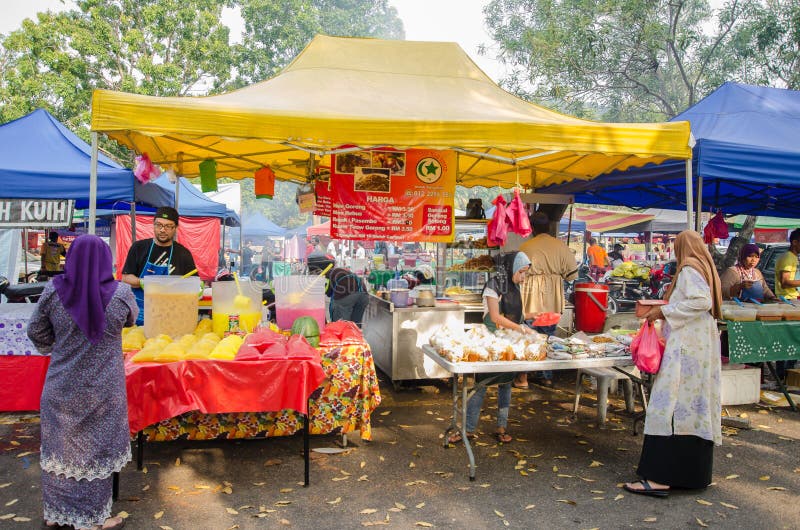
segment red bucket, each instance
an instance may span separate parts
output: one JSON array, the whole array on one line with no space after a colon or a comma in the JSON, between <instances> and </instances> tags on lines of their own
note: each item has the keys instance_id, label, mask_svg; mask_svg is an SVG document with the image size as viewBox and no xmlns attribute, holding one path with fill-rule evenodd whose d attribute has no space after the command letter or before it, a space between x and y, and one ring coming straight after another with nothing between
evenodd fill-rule
<instances>
[{"instance_id":1,"label":"red bucket","mask_svg":"<svg viewBox=\"0 0 800 530\"><path fill-rule=\"evenodd\" d=\"M574 296L575 325L578 330L590 333L599 333L603 331L607 312L608 304L609 288L606 284L588 283L579 283L575 285Z\"/></svg>"}]
</instances>

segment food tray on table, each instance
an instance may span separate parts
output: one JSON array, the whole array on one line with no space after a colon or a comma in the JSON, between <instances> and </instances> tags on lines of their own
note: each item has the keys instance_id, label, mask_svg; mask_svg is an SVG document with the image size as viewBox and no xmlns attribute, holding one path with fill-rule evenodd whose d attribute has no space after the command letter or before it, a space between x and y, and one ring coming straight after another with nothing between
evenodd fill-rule
<instances>
[{"instance_id":1,"label":"food tray on table","mask_svg":"<svg viewBox=\"0 0 800 530\"><path fill-rule=\"evenodd\" d=\"M445 297L454 301L466 303L476 303L481 302L482 298L479 293L471 293L469 294L450 294L452 295L445 294Z\"/></svg>"},{"instance_id":2,"label":"food tray on table","mask_svg":"<svg viewBox=\"0 0 800 530\"><path fill-rule=\"evenodd\" d=\"M426 355L451 373L464 373L471 374L476 373L521 372L545 370L573 369L598 367L627 366L633 365L632 357L628 354L617 357L601 357L567 360L557 360L549 359L537 361L498 361L476 362L451 362L441 356L433 346L426 344L421 347Z\"/></svg>"}]
</instances>

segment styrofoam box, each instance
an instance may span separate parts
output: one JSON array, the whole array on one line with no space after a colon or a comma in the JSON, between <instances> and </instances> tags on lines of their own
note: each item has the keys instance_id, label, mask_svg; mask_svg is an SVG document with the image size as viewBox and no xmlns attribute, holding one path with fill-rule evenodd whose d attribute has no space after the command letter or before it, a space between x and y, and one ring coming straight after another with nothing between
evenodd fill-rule
<instances>
[{"instance_id":1,"label":"styrofoam box","mask_svg":"<svg viewBox=\"0 0 800 530\"><path fill-rule=\"evenodd\" d=\"M721 390L721 401L723 406L728 405L737 405L758 403L760 398L760 382L761 372L759 368L753 368L738 364L729 364L722 367Z\"/></svg>"}]
</instances>

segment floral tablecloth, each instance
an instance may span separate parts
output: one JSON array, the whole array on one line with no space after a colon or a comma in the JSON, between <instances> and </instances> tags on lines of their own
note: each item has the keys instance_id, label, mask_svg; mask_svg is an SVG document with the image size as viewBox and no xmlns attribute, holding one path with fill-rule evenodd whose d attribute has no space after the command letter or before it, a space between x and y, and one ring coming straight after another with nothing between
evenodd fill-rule
<instances>
[{"instance_id":1,"label":"floral tablecloth","mask_svg":"<svg viewBox=\"0 0 800 530\"><path fill-rule=\"evenodd\" d=\"M35 304L14 304L4 303L0 305L0 355L4 355L9 356L14 355L27 356L39 354L27 336L27 324L31 317L36 306Z\"/></svg>"},{"instance_id":2,"label":"floral tablecloth","mask_svg":"<svg viewBox=\"0 0 800 530\"><path fill-rule=\"evenodd\" d=\"M358 329L351 323L339 322L328 325L322 335L319 349L323 368L327 377L321 386L311 395L309 404L310 434L344 434L360 430L362 439L371 440L371 414L380 403L381 399L373 358L369 347ZM263 413L238 413L206 414L191 412L151 425L142 431L147 441L167 441L179 439L200 440L250 438L291 435L302 430L302 415L289 409L277 412Z\"/></svg>"}]
</instances>

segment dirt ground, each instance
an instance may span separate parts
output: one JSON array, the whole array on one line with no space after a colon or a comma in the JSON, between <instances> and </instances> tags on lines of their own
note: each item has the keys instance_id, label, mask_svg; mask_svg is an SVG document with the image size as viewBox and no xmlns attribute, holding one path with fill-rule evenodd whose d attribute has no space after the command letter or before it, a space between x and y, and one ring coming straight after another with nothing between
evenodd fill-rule
<instances>
[{"instance_id":1,"label":"dirt ground","mask_svg":"<svg viewBox=\"0 0 800 530\"><path fill-rule=\"evenodd\" d=\"M145 529L358 528L376 525L397 528L604 528L797 528L800 517L800 413L754 405L726 408L728 414L749 419L752 429L725 429L724 443L714 451L714 483L704 491L673 491L666 500L632 495L621 489L622 483L633 478L642 436L632 436L631 423L619 396L613 396L605 429L597 425L593 392L584 393L577 420L572 415L574 372L558 373L555 389L534 385L530 391L513 390L510 431L516 438L511 444L498 444L491 435L496 401L491 390L481 423L482 433L476 443L477 481L468 481L466 454L462 445L444 449L442 434L451 419L451 391L444 381L396 391L382 380L383 403L373 414L373 440L368 442L351 433L344 451L333 454L313 453L310 487L303 487L302 437L239 441L149 443L146 447L144 471L137 471L133 462L121 472L120 499L114 504L113 513L125 512L128 528ZM0 415L0 528L38 528L41 524L38 415L5 413ZM312 448L341 449L341 436L312 437Z\"/></svg>"}]
</instances>

